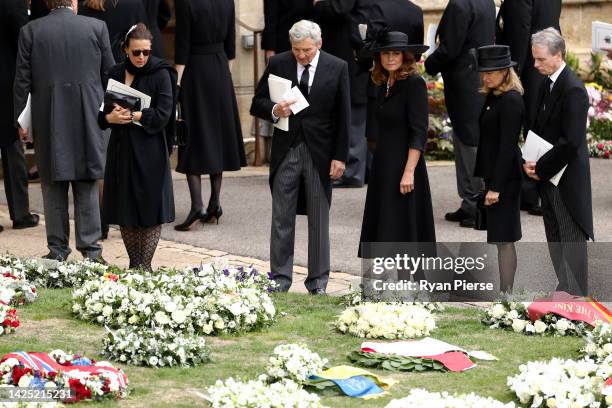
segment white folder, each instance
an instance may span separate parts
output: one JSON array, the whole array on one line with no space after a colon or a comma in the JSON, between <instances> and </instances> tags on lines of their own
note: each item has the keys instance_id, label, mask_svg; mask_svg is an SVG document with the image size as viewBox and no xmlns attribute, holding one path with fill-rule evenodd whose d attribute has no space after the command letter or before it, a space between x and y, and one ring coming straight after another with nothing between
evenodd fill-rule
<instances>
[{"instance_id":1,"label":"white folder","mask_svg":"<svg viewBox=\"0 0 612 408\"><path fill-rule=\"evenodd\" d=\"M522 156L525 161L531 161L536 162L553 147L553 145L532 131L529 131L524 145L522 151ZM563 174L567 167L566 165L554 176L549 180L553 185L557 186Z\"/></svg>"},{"instance_id":2,"label":"white folder","mask_svg":"<svg viewBox=\"0 0 612 408\"><path fill-rule=\"evenodd\" d=\"M291 92L292 87L292 83L290 80L271 74L270 74L268 78L269 93L271 101L275 103L279 103L285 100L285 95L289 92ZM284 131L289 131L289 118L280 118L273 126Z\"/></svg>"}]
</instances>

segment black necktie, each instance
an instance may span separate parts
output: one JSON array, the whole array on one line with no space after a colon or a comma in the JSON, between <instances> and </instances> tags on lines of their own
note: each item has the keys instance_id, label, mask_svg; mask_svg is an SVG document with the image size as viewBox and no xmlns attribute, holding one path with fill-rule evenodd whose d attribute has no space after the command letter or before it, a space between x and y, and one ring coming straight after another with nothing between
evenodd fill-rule
<instances>
[{"instance_id":1,"label":"black necktie","mask_svg":"<svg viewBox=\"0 0 612 408\"><path fill-rule=\"evenodd\" d=\"M301 77L299 85L299 88L303 95L307 98L309 93L309 72L310 64L308 64L304 66L304 70Z\"/></svg>"},{"instance_id":2,"label":"black necktie","mask_svg":"<svg viewBox=\"0 0 612 408\"><path fill-rule=\"evenodd\" d=\"M542 110L546 110L549 99L551 92L551 87L554 83L550 78L549 76L546 80L544 87L544 95L542 103Z\"/></svg>"}]
</instances>

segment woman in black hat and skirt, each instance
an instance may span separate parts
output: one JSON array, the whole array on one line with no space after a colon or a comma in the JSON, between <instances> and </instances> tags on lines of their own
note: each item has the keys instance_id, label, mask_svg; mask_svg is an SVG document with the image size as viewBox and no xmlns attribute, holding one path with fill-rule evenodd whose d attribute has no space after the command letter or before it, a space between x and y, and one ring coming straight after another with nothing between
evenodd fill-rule
<instances>
[{"instance_id":1,"label":"woman in black hat and skirt","mask_svg":"<svg viewBox=\"0 0 612 408\"><path fill-rule=\"evenodd\" d=\"M401 32L382 33L371 48L375 55L371 78L376 87L376 98L368 108L368 128L376 132L377 146L373 159L372 171L367 193L361 233L359 256L365 258L382 256L372 243L429 243L429 249L435 241L435 232L429 183L424 155L428 125L428 100L426 83L418 72L414 55L424 53L428 47L423 45L410 44L407 35ZM420 256L422 251L418 249L419 253L414 256Z\"/></svg>"},{"instance_id":2,"label":"woman in black hat and skirt","mask_svg":"<svg viewBox=\"0 0 612 408\"><path fill-rule=\"evenodd\" d=\"M486 191L484 202L487 213L487 242L497 245L500 277L500 291L511 292L517 267L517 258L514 242L521 240L520 205L521 179L521 154L518 145L524 115L523 90L520 80L513 68L517 64L511 60L509 47L500 45L479 47L473 54L475 69L481 73L482 86L481 91L487 97L480 116L480 138L474 175L484 178Z\"/></svg>"}]
</instances>

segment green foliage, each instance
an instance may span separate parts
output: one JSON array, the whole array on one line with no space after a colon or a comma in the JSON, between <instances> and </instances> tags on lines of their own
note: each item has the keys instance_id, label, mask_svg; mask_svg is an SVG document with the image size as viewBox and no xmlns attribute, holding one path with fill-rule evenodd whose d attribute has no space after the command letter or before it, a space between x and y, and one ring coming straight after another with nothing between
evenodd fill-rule
<instances>
[{"instance_id":1,"label":"green foliage","mask_svg":"<svg viewBox=\"0 0 612 408\"><path fill-rule=\"evenodd\" d=\"M568 50L566 53L566 63L575 73L579 74L580 72L580 61L578 57L575 54Z\"/></svg>"},{"instance_id":2,"label":"green foliage","mask_svg":"<svg viewBox=\"0 0 612 408\"><path fill-rule=\"evenodd\" d=\"M608 120L591 119L589 128L589 132L594 140L612 140L612 121Z\"/></svg>"},{"instance_id":3,"label":"green foliage","mask_svg":"<svg viewBox=\"0 0 612 408\"><path fill-rule=\"evenodd\" d=\"M358 366L369 368L377 368L388 371L407 372L438 371L447 371L446 367L441 363L435 360L426 358L409 357L359 351L353 351L348 354L348 359L353 363Z\"/></svg>"}]
</instances>

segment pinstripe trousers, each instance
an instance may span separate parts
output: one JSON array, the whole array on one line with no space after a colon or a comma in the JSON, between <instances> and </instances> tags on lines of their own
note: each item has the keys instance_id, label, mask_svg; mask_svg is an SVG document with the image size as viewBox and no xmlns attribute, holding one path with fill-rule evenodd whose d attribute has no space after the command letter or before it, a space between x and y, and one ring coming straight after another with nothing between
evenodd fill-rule
<instances>
[{"instance_id":1,"label":"pinstripe trousers","mask_svg":"<svg viewBox=\"0 0 612 408\"><path fill-rule=\"evenodd\" d=\"M540 193L542 201L543 218L550 256L559 282L557 290L579 295L588 295L588 277L587 236L580 226L575 222L564 203L558 188L548 182L540 183Z\"/></svg>"},{"instance_id":2,"label":"pinstripe trousers","mask_svg":"<svg viewBox=\"0 0 612 408\"><path fill-rule=\"evenodd\" d=\"M329 222L329 203L321 182L318 171L314 164L307 145L302 142L290 149L279 167L273 180L272 197L272 217L270 251L270 261L273 278L279 285L279 290L288 291L291 286L294 254L295 224L300 182L304 181L308 222L308 275L304 285L310 291L316 289L325 289L328 281L330 268Z\"/></svg>"}]
</instances>

